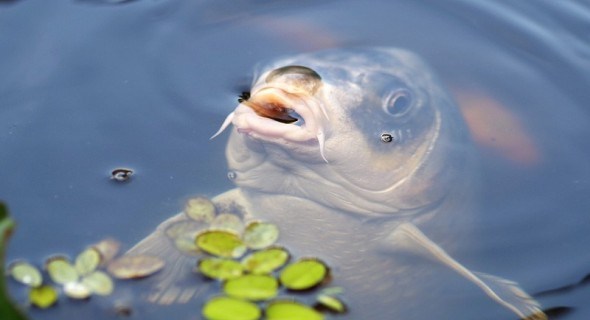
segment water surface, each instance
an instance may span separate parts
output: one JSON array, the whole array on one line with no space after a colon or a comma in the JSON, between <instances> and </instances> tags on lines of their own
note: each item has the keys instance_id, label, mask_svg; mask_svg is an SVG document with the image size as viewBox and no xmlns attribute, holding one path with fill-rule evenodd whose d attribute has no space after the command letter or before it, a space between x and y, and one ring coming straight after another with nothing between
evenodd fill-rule
<instances>
[{"instance_id":1,"label":"water surface","mask_svg":"<svg viewBox=\"0 0 590 320\"><path fill-rule=\"evenodd\" d=\"M60 252L74 255L87 245L110 234L129 246L150 232L158 223L180 209L185 199L195 194L214 195L232 187L226 176L223 151L226 135L213 141L207 140L236 103L237 95L248 87L255 64L278 56L333 47L362 46L394 46L414 50L429 62L465 107L491 104L494 111L500 109L508 118L485 115L470 125L494 129L477 142L481 163L481 224L476 231L481 240L459 258L467 265L485 266L485 271L518 281L531 294L575 283L590 272L590 256L584 244L589 243L590 141L589 88L590 82L590 7L582 1L444 1L325 1L319 4L312 1L169 1L141 0L115 4L104 1L0 1L0 199L7 202L19 226L11 244L9 259L24 258L40 264L48 254ZM569 306L572 311L555 319L586 319L590 313L587 304L590 288L583 286L538 297L546 307ZM81 311L95 319L107 318L111 301L96 299L84 304L64 300L57 309L31 312L35 319L79 318ZM131 167L137 172L130 183L116 184L109 180L109 172L116 167ZM176 310L175 318L197 319L198 305ZM157 317L160 311L146 309L133 315L138 318ZM14 285L13 294L22 301L22 288Z\"/></svg>"}]
</instances>

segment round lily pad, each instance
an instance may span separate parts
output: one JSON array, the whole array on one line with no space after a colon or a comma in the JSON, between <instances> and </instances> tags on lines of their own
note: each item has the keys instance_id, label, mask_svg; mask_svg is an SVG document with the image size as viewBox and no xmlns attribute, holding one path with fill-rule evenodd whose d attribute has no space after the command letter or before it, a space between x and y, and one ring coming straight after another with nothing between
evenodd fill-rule
<instances>
[{"instance_id":1,"label":"round lily pad","mask_svg":"<svg viewBox=\"0 0 590 320\"><path fill-rule=\"evenodd\" d=\"M232 279L226 281L223 289L226 294L232 297L254 301L266 300L275 297L278 292L278 282L275 278L268 275L256 275L248 274L250 275L245 275Z\"/></svg>"},{"instance_id":2,"label":"round lily pad","mask_svg":"<svg viewBox=\"0 0 590 320\"><path fill-rule=\"evenodd\" d=\"M164 267L165 263L162 259L157 257L144 255L138 255L136 256L124 256L117 259L110 263L107 269L110 274L119 279L129 279L140 278L152 275L154 273L160 270Z\"/></svg>"},{"instance_id":3,"label":"round lily pad","mask_svg":"<svg viewBox=\"0 0 590 320\"><path fill-rule=\"evenodd\" d=\"M228 297L217 297L208 301L203 308L202 313L205 318L209 320L258 320L261 316L261 310L256 304L246 301Z\"/></svg>"},{"instance_id":4,"label":"round lily pad","mask_svg":"<svg viewBox=\"0 0 590 320\"><path fill-rule=\"evenodd\" d=\"M91 292L95 294L104 296L109 295L113 292L114 284L111 278L105 273L101 271L96 271L84 277L81 282L85 286L90 289Z\"/></svg>"},{"instance_id":5,"label":"round lily pad","mask_svg":"<svg viewBox=\"0 0 590 320\"><path fill-rule=\"evenodd\" d=\"M37 307L43 309L47 308L53 305L57 302L58 298L58 294L55 288L47 285L43 285L45 286L40 286L32 289L29 293L29 299L32 304Z\"/></svg>"},{"instance_id":6,"label":"round lily pad","mask_svg":"<svg viewBox=\"0 0 590 320\"><path fill-rule=\"evenodd\" d=\"M187 201L184 211L187 216L194 220L198 221L211 222L215 216L216 212L216 209L213 203L208 199L204 197L195 197Z\"/></svg>"},{"instance_id":7,"label":"round lily pad","mask_svg":"<svg viewBox=\"0 0 590 320\"><path fill-rule=\"evenodd\" d=\"M318 259L312 258L305 259L302 259L286 267L282 271L279 278L282 285L291 290L306 290L322 283L328 274L328 269L326 265Z\"/></svg>"},{"instance_id":8,"label":"round lily pad","mask_svg":"<svg viewBox=\"0 0 590 320\"><path fill-rule=\"evenodd\" d=\"M277 226L271 223L261 222L256 221L249 223L244 232L243 237L244 242L249 248L254 249L262 249L267 247L275 243L279 236L279 230Z\"/></svg>"},{"instance_id":9,"label":"round lily pad","mask_svg":"<svg viewBox=\"0 0 590 320\"><path fill-rule=\"evenodd\" d=\"M58 284L64 284L78 281L79 275L76 269L69 261L66 257L59 256L48 259L45 265L45 267L52 281Z\"/></svg>"},{"instance_id":10,"label":"round lily pad","mask_svg":"<svg viewBox=\"0 0 590 320\"><path fill-rule=\"evenodd\" d=\"M220 230L224 230L240 234L244 231L244 224L239 216L234 214L226 213L221 214L217 215L210 225L210 229Z\"/></svg>"},{"instance_id":11,"label":"round lily pad","mask_svg":"<svg viewBox=\"0 0 590 320\"><path fill-rule=\"evenodd\" d=\"M253 274L269 274L281 267L289 260L290 256L286 249L278 247L273 247L254 252L246 257L240 262L245 266L246 270Z\"/></svg>"},{"instance_id":12,"label":"round lily pad","mask_svg":"<svg viewBox=\"0 0 590 320\"><path fill-rule=\"evenodd\" d=\"M101 261L101 256L97 249L93 248L88 248L80 253L76 258L75 263L75 268L79 275L85 275L90 273L94 271L99 265Z\"/></svg>"},{"instance_id":13,"label":"round lily pad","mask_svg":"<svg viewBox=\"0 0 590 320\"><path fill-rule=\"evenodd\" d=\"M42 276L40 271L34 266L26 262L22 261L12 263L9 267L9 272L15 280L21 283L31 287L39 287L42 283Z\"/></svg>"},{"instance_id":14,"label":"round lily pad","mask_svg":"<svg viewBox=\"0 0 590 320\"><path fill-rule=\"evenodd\" d=\"M199 261L198 265L198 269L201 273L210 278L222 280L230 279L238 277L242 275L244 271L244 267L239 263L233 260L218 258L207 258Z\"/></svg>"},{"instance_id":15,"label":"round lily pad","mask_svg":"<svg viewBox=\"0 0 590 320\"><path fill-rule=\"evenodd\" d=\"M320 320L324 319L323 315L315 310L307 306L302 304L295 301L285 300L278 300L270 303L266 310L266 320L299 320L303 319L308 320Z\"/></svg>"},{"instance_id":16,"label":"round lily pad","mask_svg":"<svg viewBox=\"0 0 590 320\"><path fill-rule=\"evenodd\" d=\"M85 299L89 298L92 293L90 288L89 288L84 284L80 282L69 282L64 285L63 290L66 295L70 298L75 299Z\"/></svg>"},{"instance_id":17,"label":"round lily pad","mask_svg":"<svg viewBox=\"0 0 590 320\"><path fill-rule=\"evenodd\" d=\"M347 309L345 304L339 299L336 297L329 295L323 294L319 294L321 295L318 295L316 300L317 302L316 307L320 309L325 309L331 312L336 313L345 313Z\"/></svg>"},{"instance_id":18,"label":"round lily pad","mask_svg":"<svg viewBox=\"0 0 590 320\"><path fill-rule=\"evenodd\" d=\"M222 230L208 230L199 234L195 240L198 247L204 251L213 255L221 257L234 258L239 258L246 252L247 248L242 242L237 234Z\"/></svg>"}]
</instances>

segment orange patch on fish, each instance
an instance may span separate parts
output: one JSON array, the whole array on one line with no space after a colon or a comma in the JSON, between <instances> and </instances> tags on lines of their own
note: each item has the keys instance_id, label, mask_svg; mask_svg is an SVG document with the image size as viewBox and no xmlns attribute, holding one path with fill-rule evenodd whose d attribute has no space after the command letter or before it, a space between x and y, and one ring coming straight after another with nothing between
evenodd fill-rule
<instances>
[{"instance_id":1,"label":"orange patch on fish","mask_svg":"<svg viewBox=\"0 0 590 320\"><path fill-rule=\"evenodd\" d=\"M483 92L454 89L454 94L474 140L478 146L486 148L501 157L517 164L528 166L538 164L541 160L541 154L536 144L517 115L512 112L507 107Z\"/></svg>"}]
</instances>

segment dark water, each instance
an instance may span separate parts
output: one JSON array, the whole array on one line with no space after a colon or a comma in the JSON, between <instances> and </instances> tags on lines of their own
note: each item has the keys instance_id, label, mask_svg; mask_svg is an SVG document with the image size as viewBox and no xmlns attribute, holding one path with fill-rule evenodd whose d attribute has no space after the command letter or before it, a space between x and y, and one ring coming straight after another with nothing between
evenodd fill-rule
<instances>
[{"instance_id":1,"label":"dark water","mask_svg":"<svg viewBox=\"0 0 590 320\"><path fill-rule=\"evenodd\" d=\"M214 195L232 187L226 176L223 153L225 136L210 143L208 139L235 104L237 95L248 86L254 64L282 55L332 47L377 45L403 47L419 53L434 67L458 98L471 97L467 106L493 104L518 125L508 126L506 118L485 115L474 127L494 128L477 146L482 158L482 223L477 251L463 253L462 262L485 267L485 271L518 281L531 294L575 284L590 272L590 256L586 244L590 242L590 107L590 5L582 1L362 1L296 1L169 1L143 0L122 2L61 0L45 1L0 1L0 199L7 202L19 225L10 247L9 260L23 257L39 265L48 254L60 252L74 255L86 246L110 234L129 246L150 232L159 221L179 210L186 198L195 194ZM583 284L537 297L546 308L567 307L570 313L560 313L555 319L588 319L590 286ZM108 316L112 301L96 299L84 304L64 300L56 310L31 312L35 319L77 318L83 313L99 320ZM116 184L109 180L109 172L116 167L131 167L137 172L130 183ZM192 313L182 309L175 319L194 319L200 310L196 302ZM142 310L134 318L159 315L158 310ZM22 287L14 286L14 296L22 299ZM516 147L504 147L514 140Z\"/></svg>"}]
</instances>

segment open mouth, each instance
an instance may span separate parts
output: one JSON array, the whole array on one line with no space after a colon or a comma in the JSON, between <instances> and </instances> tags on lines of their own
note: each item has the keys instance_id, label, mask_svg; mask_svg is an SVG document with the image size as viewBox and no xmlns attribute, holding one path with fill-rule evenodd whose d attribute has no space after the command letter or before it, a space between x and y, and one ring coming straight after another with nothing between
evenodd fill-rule
<instances>
[{"instance_id":1,"label":"open mouth","mask_svg":"<svg viewBox=\"0 0 590 320\"><path fill-rule=\"evenodd\" d=\"M240 133L249 135L253 137L270 141L279 141L304 142L317 139L320 149L320 153L325 161L324 150L324 124L327 119L327 114L321 102L311 96L302 94L298 92L291 92L276 86L267 86L257 89L248 100L242 101L234 111L228 115L220 128L211 138L215 137L225 130L232 123Z\"/></svg>"},{"instance_id":2,"label":"open mouth","mask_svg":"<svg viewBox=\"0 0 590 320\"><path fill-rule=\"evenodd\" d=\"M305 124L305 120L303 116L296 111L296 109L301 109L300 105L306 105L302 98L290 93L287 93L282 90L277 92L276 88L272 90L267 89L268 92L260 91L251 99L243 101L242 104L251 108L258 116L276 121L280 123L301 126Z\"/></svg>"}]
</instances>

